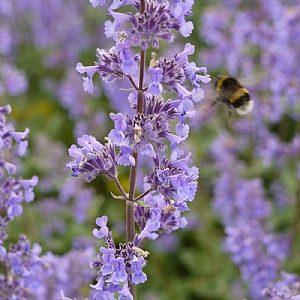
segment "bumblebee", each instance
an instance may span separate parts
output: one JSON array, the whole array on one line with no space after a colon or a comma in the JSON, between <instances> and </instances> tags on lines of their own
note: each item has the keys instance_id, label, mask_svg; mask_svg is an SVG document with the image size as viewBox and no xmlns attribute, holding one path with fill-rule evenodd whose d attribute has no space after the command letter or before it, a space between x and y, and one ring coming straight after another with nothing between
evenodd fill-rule
<instances>
[{"instance_id":1,"label":"bumblebee","mask_svg":"<svg viewBox=\"0 0 300 300\"><path fill-rule=\"evenodd\" d=\"M228 107L229 111L229 120L231 117L234 110L240 115L247 115L252 111L254 106L254 102L251 98L249 91L245 88L242 85L236 78L229 76L219 76L214 79L214 87L216 95L211 105L212 108L216 103L224 103Z\"/></svg>"}]
</instances>

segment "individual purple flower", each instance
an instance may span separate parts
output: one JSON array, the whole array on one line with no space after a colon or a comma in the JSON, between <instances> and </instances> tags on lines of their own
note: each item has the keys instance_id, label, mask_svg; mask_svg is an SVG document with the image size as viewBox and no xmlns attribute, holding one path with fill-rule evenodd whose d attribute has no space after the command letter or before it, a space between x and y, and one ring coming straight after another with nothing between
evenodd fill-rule
<instances>
[{"instance_id":1,"label":"individual purple flower","mask_svg":"<svg viewBox=\"0 0 300 300\"><path fill-rule=\"evenodd\" d=\"M110 113L109 115L112 120L114 121L115 125L115 129L118 131L123 131L125 130L127 125L126 124L126 120L123 114L119 113L115 114L114 113Z\"/></svg>"},{"instance_id":2,"label":"individual purple flower","mask_svg":"<svg viewBox=\"0 0 300 300\"><path fill-rule=\"evenodd\" d=\"M28 129L30 128L26 128L25 131L26 132L12 132L11 135L15 140L18 146L18 152L20 156L24 156L28 145L28 142L26 141L22 141L22 140L27 138L30 130Z\"/></svg>"},{"instance_id":3,"label":"individual purple flower","mask_svg":"<svg viewBox=\"0 0 300 300\"><path fill-rule=\"evenodd\" d=\"M148 87L148 92L153 95L159 95L162 93L163 89L161 84L160 83L161 79L162 81L162 69L158 68L149 68L148 70L150 74L151 72L152 78L152 82Z\"/></svg>"},{"instance_id":4,"label":"individual purple flower","mask_svg":"<svg viewBox=\"0 0 300 300\"><path fill-rule=\"evenodd\" d=\"M114 257L115 251L114 249L107 249L103 247L101 247L100 250L101 253L103 253L102 258L103 262L103 266L101 268L101 272L103 276L113 273L115 269L114 267L115 255Z\"/></svg>"},{"instance_id":5,"label":"individual purple flower","mask_svg":"<svg viewBox=\"0 0 300 300\"><path fill-rule=\"evenodd\" d=\"M183 123L184 119L183 120L183 121L178 123L176 126L176 134L181 137L185 137L188 136L189 132L189 125ZM179 118L180 120L180 117Z\"/></svg>"},{"instance_id":6,"label":"individual purple flower","mask_svg":"<svg viewBox=\"0 0 300 300\"><path fill-rule=\"evenodd\" d=\"M174 16L178 21L180 25L180 32L184 37L188 37L191 33L194 28L193 23L190 21L186 22L185 20L185 16L188 16L192 14L192 7L194 3L194 0L188 0L186 1L176 1L175 4L176 2L174 9Z\"/></svg>"},{"instance_id":7,"label":"individual purple flower","mask_svg":"<svg viewBox=\"0 0 300 300\"><path fill-rule=\"evenodd\" d=\"M114 259L113 263L114 267L114 273L112 277L113 280L119 283L122 282L124 282L127 278L127 274L125 270L126 265L125 265L123 257L119 257L115 259Z\"/></svg>"},{"instance_id":8,"label":"individual purple flower","mask_svg":"<svg viewBox=\"0 0 300 300\"><path fill-rule=\"evenodd\" d=\"M93 230L93 234L96 238L100 238L107 237L108 235L108 227L106 226L108 219L108 217L107 216L103 216L100 218L99 216L96 220L96 224L101 227L100 228L99 230L95 229Z\"/></svg>"},{"instance_id":9,"label":"individual purple flower","mask_svg":"<svg viewBox=\"0 0 300 300\"><path fill-rule=\"evenodd\" d=\"M141 271L144 266L145 266L145 262L144 258L139 259L135 256L134 255L132 261L130 261L132 272L133 270L132 278L132 282L135 284L144 283L147 279L147 277L145 273Z\"/></svg>"},{"instance_id":10,"label":"individual purple flower","mask_svg":"<svg viewBox=\"0 0 300 300\"><path fill-rule=\"evenodd\" d=\"M118 28L121 24L129 19L129 17L128 15L123 13L115 12L112 10L108 10L110 15L113 16L114 20L114 22L112 22L109 20L108 19L105 23L105 33L106 37L114 37L115 41L117 39L118 35L121 36L127 36L126 32L122 33L118 33L116 34Z\"/></svg>"},{"instance_id":11,"label":"individual purple flower","mask_svg":"<svg viewBox=\"0 0 300 300\"><path fill-rule=\"evenodd\" d=\"M130 47L130 42L128 41L124 41L126 42L120 42L116 44L116 48L119 52L120 50L120 60L122 61L121 68L121 69L125 75L132 75L135 73L138 68L135 57L134 57L129 49Z\"/></svg>"},{"instance_id":12,"label":"individual purple flower","mask_svg":"<svg viewBox=\"0 0 300 300\"><path fill-rule=\"evenodd\" d=\"M76 67L76 71L82 74L85 73L87 73L87 77L83 77L84 83L83 82L83 87L86 92L91 93L93 92L93 83L92 79L93 75L97 72L97 67L95 66L84 67L81 63L77 63Z\"/></svg>"},{"instance_id":13,"label":"individual purple flower","mask_svg":"<svg viewBox=\"0 0 300 300\"><path fill-rule=\"evenodd\" d=\"M202 88L200 88L200 82L207 83L211 81L210 75L207 74L207 69L203 67L200 68L196 66L197 65L193 62L190 62L185 68L186 73L188 74L188 78L190 79L194 89L197 91L199 97L200 95L203 96L199 98L203 98L204 96L204 92ZM196 99L197 97L192 98L197 102ZM199 73L205 74L203 75L197 74Z\"/></svg>"},{"instance_id":14,"label":"individual purple flower","mask_svg":"<svg viewBox=\"0 0 300 300\"><path fill-rule=\"evenodd\" d=\"M140 234L138 235L138 239L141 240L145 239L149 239L153 240L157 238L158 236L159 235L155 232L160 228L160 222L161 214L159 209L155 208L150 208L149 213L149 218L146 222L144 228L140 228L142 229Z\"/></svg>"},{"instance_id":15,"label":"individual purple flower","mask_svg":"<svg viewBox=\"0 0 300 300\"><path fill-rule=\"evenodd\" d=\"M121 144L120 147L120 154L118 157L117 163L124 166L135 166L135 159L132 155L132 148L129 146L125 144Z\"/></svg>"}]
</instances>

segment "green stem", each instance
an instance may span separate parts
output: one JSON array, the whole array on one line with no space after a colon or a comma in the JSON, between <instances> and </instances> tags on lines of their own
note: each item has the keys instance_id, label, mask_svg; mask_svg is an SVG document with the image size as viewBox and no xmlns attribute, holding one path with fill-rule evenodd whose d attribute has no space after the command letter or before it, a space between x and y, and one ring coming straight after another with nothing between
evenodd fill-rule
<instances>
[{"instance_id":1,"label":"green stem","mask_svg":"<svg viewBox=\"0 0 300 300\"><path fill-rule=\"evenodd\" d=\"M154 189L151 188L141 194L132 201L136 202L144 197L148 194Z\"/></svg>"},{"instance_id":2,"label":"green stem","mask_svg":"<svg viewBox=\"0 0 300 300\"><path fill-rule=\"evenodd\" d=\"M125 201L126 200L128 199L128 195L127 195L119 181L120 180L116 177L115 176L114 181L115 183L121 193L124 197Z\"/></svg>"},{"instance_id":3,"label":"green stem","mask_svg":"<svg viewBox=\"0 0 300 300\"><path fill-rule=\"evenodd\" d=\"M138 153L132 153L135 160L135 165L131 167L130 173L129 184L129 194L128 201L126 201L126 238L127 242L133 241L135 233L134 210L134 199L135 193L136 179L138 167ZM144 94L143 87L144 83L145 61L145 54L146 56L145 50L140 49L140 68L139 77L138 94L137 103L136 114L143 113ZM136 291L136 285L130 282L130 289L134 300L138 299L137 298ZM140 1L141 7L140 12L142 15L145 11L145 0Z\"/></svg>"}]
</instances>

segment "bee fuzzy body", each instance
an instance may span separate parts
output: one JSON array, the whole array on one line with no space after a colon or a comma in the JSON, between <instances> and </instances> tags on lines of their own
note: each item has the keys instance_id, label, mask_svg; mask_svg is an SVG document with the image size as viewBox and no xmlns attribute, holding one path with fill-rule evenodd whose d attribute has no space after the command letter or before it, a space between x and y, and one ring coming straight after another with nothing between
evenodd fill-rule
<instances>
[{"instance_id":1,"label":"bee fuzzy body","mask_svg":"<svg viewBox=\"0 0 300 300\"><path fill-rule=\"evenodd\" d=\"M252 111L254 106L254 103L250 96L249 91L241 85L239 81L235 78L230 76L217 76L215 83L215 89L217 93L217 97L215 102L221 102L228 106L230 111L234 110L240 115L246 115Z\"/></svg>"}]
</instances>

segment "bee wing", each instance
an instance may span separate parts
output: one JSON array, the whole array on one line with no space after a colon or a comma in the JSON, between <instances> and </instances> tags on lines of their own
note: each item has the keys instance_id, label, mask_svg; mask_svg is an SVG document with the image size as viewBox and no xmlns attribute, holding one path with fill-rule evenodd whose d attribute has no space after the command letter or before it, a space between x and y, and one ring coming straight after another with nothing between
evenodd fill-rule
<instances>
[{"instance_id":1,"label":"bee wing","mask_svg":"<svg viewBox=\"0 0 300 300\"><path fill-rule=\"evenodd\" d=\"M239 81L241 85L246 86L251 86L255 85L259 83L268 75L269 71L263 71L258 73L257 73L252 76L253 77L242 78L238 78L238 82Z\"/></svg>"},{"instance_id":2,"label":"bee wing","mask_svg":"<svg viewBox=\"0 0 300 300\"><path fill-rule=\"evenodd\" d=\"M215 90L210 86L206 86L204 87L204 91L205 95L204 98L201 102L205 103L203 104L205 113L207 111L214 106L217 102L216 100L218 96L218 92Z\"/></svg>"}]
</instances>

